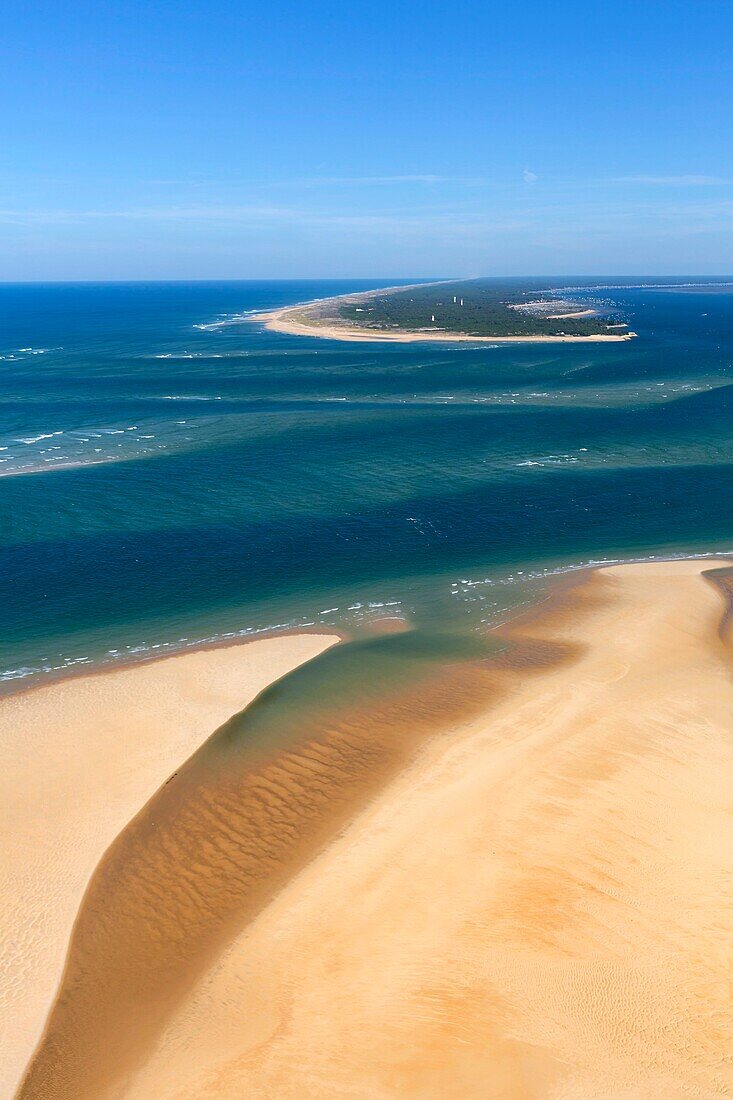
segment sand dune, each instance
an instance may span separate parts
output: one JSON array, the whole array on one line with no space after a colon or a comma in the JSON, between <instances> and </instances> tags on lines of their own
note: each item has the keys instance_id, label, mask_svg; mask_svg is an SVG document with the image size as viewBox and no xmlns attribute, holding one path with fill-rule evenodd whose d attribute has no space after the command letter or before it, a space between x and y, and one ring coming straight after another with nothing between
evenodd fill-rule
<instances>
[{"instance_id":1,"label":"sand dune","mask_svg":"<svg viewBox=\"0 0 733 1100\"><path fill-rule=\"evenodd\" d=\"M546 1098L552 1100L675 1100L731 1096L730 944L733 927L733 817L731 809L733 684L724 592L703 561L601 569L551 609L514 629L523 642L502 659L451 670L407 696L380 721L368 714L325 730L314 713L297 743L271 744L272 723L258 727L255 707L248 728L262 752L238 757L238 729L226 727L117 839L94 876L76 931L64 988L22 1097L182 1100L307 1097ZM469 719L455 720L468 697L482 702ZM436 711L444 732L429 737Z\"/></svg>"},{"instance_id":2,"label":"sand dune","mask_svg":"<svg viewBox=\"0 0 733 1100\"><path fill-rule=\"evenodd\" d=\"M110 843L161 784L224 720L247 704L267 684L338 640L330 636L302 636L270 639L167 658L134 667L64 681L0 700L0 798L3 808L0 830L0 936L2 955L0 990L0 1095L11 1095L40 1035L61 974L72 925L90 876Z\"/></svg>"}]
</instances>

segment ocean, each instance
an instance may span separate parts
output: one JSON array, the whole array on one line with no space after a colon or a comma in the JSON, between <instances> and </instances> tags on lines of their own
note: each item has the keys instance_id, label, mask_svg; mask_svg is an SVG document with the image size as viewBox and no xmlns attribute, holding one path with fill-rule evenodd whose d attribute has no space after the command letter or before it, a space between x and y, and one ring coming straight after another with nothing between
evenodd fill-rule
<instances>
[{"instance_id":1,"label":"ocean","mask_svg":"<svg viewBox=\"0 0 733 1100\"><path fill-rule=\"evenodd\" d=\"M733 550L731 487L733 391L733 287L719 280L667 287L617 287L573 289L573 301L599 302L639 334L634 341L608 344L463 345L346 343L271 333L249 318L255 311L392 283L353 281L5 285L0 287L0 676L7 691L48 676L275 630L340 629L354 637L368 659L377 660L371 634L388 615L415 628L405 640L384 642L396 659L449 660L484 645L491 626L542 595L549 575L594 562Z\"/></svg>"}]
</instances>

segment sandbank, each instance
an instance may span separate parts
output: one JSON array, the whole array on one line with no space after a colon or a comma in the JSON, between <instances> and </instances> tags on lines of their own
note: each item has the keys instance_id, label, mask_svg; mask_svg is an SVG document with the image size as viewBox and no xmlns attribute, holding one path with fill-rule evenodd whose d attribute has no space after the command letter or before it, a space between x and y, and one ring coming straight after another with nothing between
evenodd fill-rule
<instances>
[{"instance_id":1,"label":"sandbank","mask_svg":"<svg viewBox=\"0 0 733 1100\"><path fill-rule=\"evenodd\" d=\"M597 315L597 311L591 308L587 309L568 312L548 314L545 319L552 320L585 317Z\"/></svg>"},{"instance_id":2,"label":"sandbank","mask_svg":"<svg viewBox=\"0 0 733 1100\"><path fill-rule=\"evenodd\" d=\"M373 716L306 729L299 745L263 746L247 775L234 775L241 750L226 726L209 744L220 747L160 790L106 853L83 900L61 992L22 1094L23 1099L221 1100L354 1097L501 1100L673 1100L729 1097L733 1088L729 974L733 903L730 587L718 562L683 561L604 568L503 632L509 647L504 655L440 674L401 706L399 727ZM394 763L364 800L364 782L381 768L391 745ZM315 828L340 798L337 831ZM46 818L28 836L28 850L45 843ZM446 704L438 727L425 720L440 699ZM158 998L163 976L176 988L175 1000ZM282 852L308 834L296 861ZM77 807L57 807L57 832L66 819ZM211 935L218 907L229 914ZM92 764L93 785L107 768ZM458 701L472 696L472 714ZM96 752L91 736L82 756Z\"/></svg>"},{"instance_id":3,"label":"sandbank","mask_svg":"<svg viewBox=\"0 0 733 1100\"><path fill-rule=\"evenodd\" d=\"M272 638L174 656L137 665L64 680L0 699L0 800L4 808L0 825L0 939L2 946L0 997L0 1095L11 1096L40 1036L61 975L73 923L89 879L107 847L167 778L221 723L248 704L266 685L339 640L331 636L304 635Z\"/></svg>"},{"instance_id":4,"label":"sandbank","mask_svg":"<svg viewBox=\"0 0 733 1100\"><path fill-rule=\"evenodd\" d=\"M477 719L428 742L412 763L217 959L170 1022L151 1057L125 1095L126 1100L233 1100L240 1097L395 1097L585 1100L673 1100L729 1097L733 1088L729 973L733 907L733 819L730 796L733 775L731 651L720 630L727 611L724 597L704 575L711 562L676 562L607 568L594 573L566 607L522 626L524 638L568 647L567 660L533 673L507 669L512 693Z\"/></svg>"}]
</instances>

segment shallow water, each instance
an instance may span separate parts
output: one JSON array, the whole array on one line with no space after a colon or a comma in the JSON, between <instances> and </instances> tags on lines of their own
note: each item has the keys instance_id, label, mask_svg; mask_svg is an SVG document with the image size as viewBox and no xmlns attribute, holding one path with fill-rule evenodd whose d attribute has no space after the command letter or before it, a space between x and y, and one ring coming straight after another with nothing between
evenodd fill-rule
<instances>
[{"instance_id":1,"label":"shallow water","mask_svg":"<svg viewBox=\"0 0 733 1100\"><path fill-rule=\"evenodd\" d=\"M247 318L252 311L379 284L350 282L6 286L0 287L0 603L2 618L0 673L9 686L26 677L277 628L332 625L355 633L388 614L424 630L474 635L534 595L544 573L594 560L725 551L733 540L729 487L733 450L733 287L591 289L584 294L628 322L640 339L619 344L507 346L346 344L268 333Z\"/></svg>"}]
</instances>

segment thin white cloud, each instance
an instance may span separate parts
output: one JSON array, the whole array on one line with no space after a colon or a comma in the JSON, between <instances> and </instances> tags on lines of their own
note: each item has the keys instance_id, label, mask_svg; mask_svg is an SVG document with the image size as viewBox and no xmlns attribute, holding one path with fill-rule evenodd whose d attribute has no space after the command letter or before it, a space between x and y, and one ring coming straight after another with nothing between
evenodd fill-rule
<instances>
[{"instance_id":1,"label":"thin white cloud","mask_svg":"<svg viewBox=\"0 0 733 1100\"><path fill-rule=\"evenodd\" d=\"M402 174L335 176L292 177L284 179L259 179L255 178L217 179L191 177L179 178L155 178L144 181L154 186L179 186L185 184L198 187L203 186L227 187L232 185L254 187L283 187L360 186L411 183L430 185L437 184L476 185L496 182L487 177L457 176L429 173L416 173L412 174Z\"/></svg>"},{"instance_id":2,"label":"thin white cloud","mask_svg":"<svg viewBox=\"0 0 733 1100\"><path fill-rule=\"evenodd\" d=\"M395 175L373 176L333 177L317 177L309 182L320 184L383 184L409 182L429 183L452 182L452 178L433 174L399 174Z\"/></svg>"},{"instance_id":3,"label":"thin white cloud","mask_svg":"<svg viewBox=\"0 0 733 1100\"><path fill-rule=\"evenodd\" d=\"M614 178L611 182L625 184L637 184L655 186L716 186L728 184L733 181L719 176L696 174L686 174L688 175L667 176L641 175Z\"/></svg>"},{"instance_id":4,"label":"thin white cloud","mask_svg":"<svg viewBox=\"0 0 733 1100\"><path fill-rule=\"evenodd\" d=\"M93 220L199 221L265 222L298 217L300 212L286 207L250 205L229 206L218 204L205 205L178 205L163 207L149 207L114 209L86 209L82 210L64 209L0 209L0 221L8 223L69 223Z\"/></svg>"},{"instance_id":5,"label":"thin white cloud","mask_svg":"<svg viewBox=\"0 0 733 1100\"><path fill-rule=\"evenodd\" d=\"M409 234L430 232L509 231L522 225L514 219L504 219L457 210L436 210L420 213L357 213L300 209L286 206L202 204L113 209L0 209L0 224L27 226L48 225L76 225L87 223L134 221L163 223L220 224L247 229L262 229L276 225L289 225L306 229L347 229L370 232L384 232Z\"/></svg>"},{"instance_id":6,"label":"thin white cloud","mask_svg":"<svg viewBox=\"0 0 733 1100\"><path fill-rule=\"evenodd\" d=\"M496 203L481 203L478 210L459 202L420 204L411 203L409 209L378 210L368 204L318 203L317 209L302 203L162 203L136 207L88 208L0 207L0 223L3 239L12 240L15 230L43 232L50 227L69 234L85 226L84 237L103 230L117 236L128 231L133 235L157 226L166 233L206 227L218 238L229 233L239 241L243 234L254 239L267 238L269 234L359 234L370 240L393 239L434 241L461 237L467 240L494 238L530 231L545 236L556 233L560 241L577 232L618 235L622 231L690 236L733 230L733 197L699 191L685 197L670 190L666 193L618 197L615 201L586 198L572 207L571 225L567 201L539 202L529 211L511 205L497 209Z\"/></svg>"},{"instance_id":7,"label":"thin white cloud","mask_svg":"<svg viewBox=\"0 0 733 1100\"><path fill-rule=\"evenodd\" d=\"M534 184L539 178L537 174L530 170L525 168L522 174L524 182L528 184Z\"/></svg>"},{"instance_id":8,"label":"thin white cloud","mask_svg":"<svg viewBox=\"0 0 733 1100\"><path fill-rule=\"evenodd\" d=\"M359 186L404 184L417 184L432 185L441 184L467 186L473 186L489 184L495 182L487 177L457 176L423 173L416 174L401 174L374 176L332 176L316 177L305 180L287 181L288 185L307 186Z\"/></svg>"}]
</instances>

